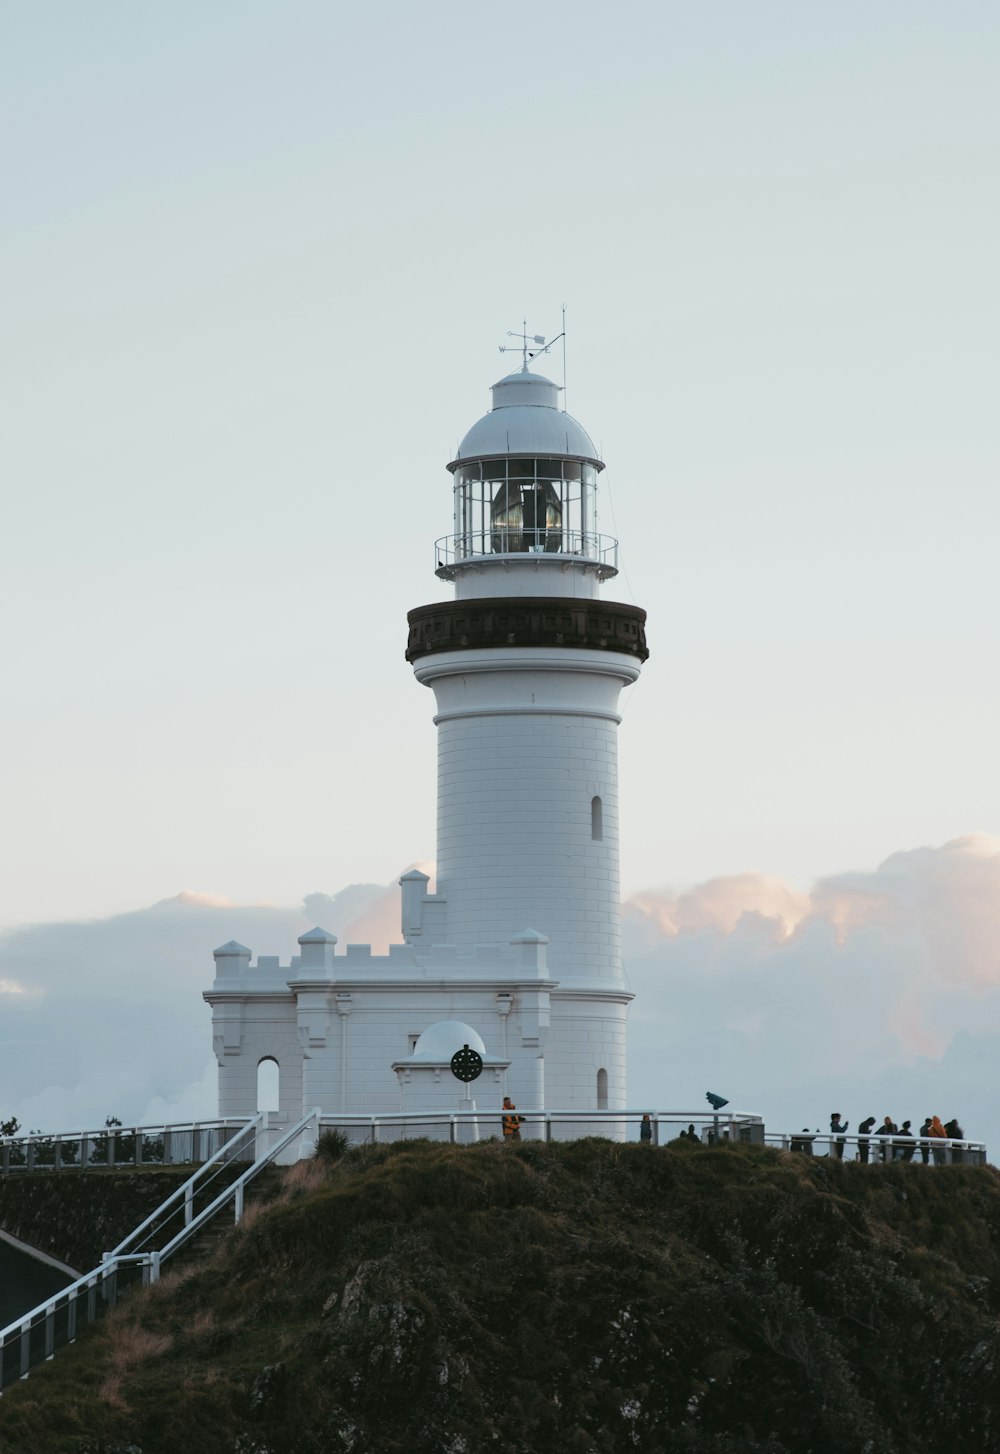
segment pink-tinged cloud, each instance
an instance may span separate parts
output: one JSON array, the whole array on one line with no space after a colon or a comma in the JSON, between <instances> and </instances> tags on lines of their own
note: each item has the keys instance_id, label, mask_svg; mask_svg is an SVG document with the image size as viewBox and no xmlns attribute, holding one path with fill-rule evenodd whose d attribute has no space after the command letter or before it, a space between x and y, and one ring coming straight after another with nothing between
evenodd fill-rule
<instances>
[{"instance_id":1,"label":"pink-tinged cloud","mask_svg":"<svg viewBox=\"0 0 1000 1454\"><path fill-rule=\"evenodd\" d=\"M668 891L631 895L623 907L626 963L636 998L632 1011L630 1075L633 1099L690 1103L701 1080L787 1126L821 1122L836 1106L856 1121L869 1114L925 1115L943 1105L965 1112L1000 1149L1000 1107L995 1117L996 1060L1000 1052L1000 838L975 833L938 846L899 851L874 870L849 872L821 880L805 896L781 881L750 874L721 879L679 894Z\"/></svg>"},{"instance_id":2,"label":"pink-tinged cloud","mask_svg":"<svg viewBox=\"0 0 1000 1454\"><path fill-rule=\"evenodd\" d=\"M938 846L895 852L874 871L845 873L818 881L807 895L780 879L752 873L716 879L678 894L668 890L639 892L627 898L624 912L645 922L644 942L710 931L725 935L756 930L774 945L799 940L817 925L828 925L841 949L856 935L876 929L892 938L914 938L923 967L936 979L984 990L1000 984L1000 837L977 832Z\"/></svg>"},{"instance_id":3,"label":"pink-tinged cloud","mask_svg":"<svg viewBox=\"0 0 1000 1454\"><path fill-rule=\"evenodd\" d=\"M926 939L933 969L942 980L969 985L984 990L1000 984L1000 838L979 832L953 840L937 849L923 848L893 855L879 871L905 876L910 886L913 920Z\"/></svg>"},{"instance_id":4,"label":"pink-tinged cloud","mask_svg":"<svg viewBox=\"0 0 1000 1454\"><path fill-rule=\"evenodd\" d=\"M344 932L342 943L371 944L373 954L386 954L390 944L403 942L401 926L401 903L399 887L397 883L385 888L364 910L351 920ZM433 874L434 866L420 861L409 866L407 872L415 868L429 875Z\"/></svg>"},{"instance_id":5,"label":"pink-tinged cloud","mask_svg":"<svg viewBox=\"0 0 1000 1454\"><path fill-rule=\"evenodd\" d=\"M748 916L754 918L757 927L775 942L787 938L809 914L810 899L779 878L753 873L720 877L678 894L648 892L631 895L626 905L649 917L664 935L692 934L710 928L726 934L733 933Z\"/></svg>"}]
</instances>

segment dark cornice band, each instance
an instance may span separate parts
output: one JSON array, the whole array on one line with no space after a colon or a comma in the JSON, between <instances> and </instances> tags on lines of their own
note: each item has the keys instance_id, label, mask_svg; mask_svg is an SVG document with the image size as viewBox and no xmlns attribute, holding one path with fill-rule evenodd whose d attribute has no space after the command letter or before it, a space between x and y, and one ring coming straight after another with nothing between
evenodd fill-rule
<instances>
[{"instance_id":1,"label":"dark cornice band","mask_svg":"<svg viewBox=\"0 0 1000 1454\"><path fill-rule=\"evenodd\" d=\"M411 663L431 653L509 646L524 647L559 647L611 651L626 654L645 662L649 654L645 639L645 611L635 606L614 602L557 597L553 598L516 597L475 599L431 604L415 608L408 613L409 637L405 658Z\"/></svg>"}]
</instances>

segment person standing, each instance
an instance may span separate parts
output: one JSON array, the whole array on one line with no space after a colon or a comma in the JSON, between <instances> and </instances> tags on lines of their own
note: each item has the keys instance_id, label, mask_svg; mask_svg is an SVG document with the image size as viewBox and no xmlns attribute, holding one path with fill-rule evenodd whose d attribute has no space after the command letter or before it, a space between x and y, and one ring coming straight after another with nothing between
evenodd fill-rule
<instances>
[{"instance_id":1,"label":"person standing","mask_svg":"<svg viewBox=\"0 0 1000 1454\"><path fill-rule=\"evenodd\" d=\"M887 1115L877 1133L878 1137L887 1138L897 1133L897 1128L888 1115ZM892 1159L893 1154L891 1141L883 1139L881 1150L881 1160L887 1161Z\"/></svg>"},{"instance_id":2,"label":"person standing","mask_svg":"<svg viewBox=\"0 0 1000 1454\"><path fill-rule=\"evenodd\" d=\"M931 1121L928 1136L937 1142L947 1139L947 1134L939 1116L931 1116ZM935 1143L933 1147L934 1164L939 1165L945 1164L945 1149Z\"/></svg>"},{"instance_id":3,"label":"person standing","mask_svg":"<svg viewBox=\"0 0 1000 1454\"><path fill-rule=\"evenodd\" d=\"M643 1113L640 1125L639 1134L640 1143L648 1144L652 1144L652 1123L649 1113Z\"/></svg>"},{"instance_id":4,"label":"person standing","mask_svg":"<svg viewBox=\"0 0 1000 1454\"><path fill-rule=\"evenodd\" d=\"M927 1164L929 1160L929 1147L927 1139L931 1133L932 1118L927 1116L920 1129L921 1146L920 1147L922 1160L923 1164Z\"/></svg>"},{"instance_id":5,"label":"person standing","mask_svg":"<svg viewBox=\"0 0 1000 1454\"><path fill-rule=\"evenodd\" d=\"M965 1139L963 1130L955 1117L944 1126L947 1137L954 1141L961 1141ZM952 1164L960 1164L963 1160L963 1149L952 1145L951 1152Z\"/></svg>"},{"instance_id":6,"label":"person standing","mask_svg":"<svg viewBox=\"0 0 1000 1454\"><path fill-rule=\"evenodd\" d=\"M909 1143L901 1148L901 1159L905 1162L911 1162L915 1151L915 1139L911 1127L911 1120L904 1120L899 1131L899 1136L901 1140L905 1139Z\"/></svg>"},{"instance_id":7,"label":"person standing","mask_svg":"<svg viewBox=\"0 0 1000 1454\"><path fill-rule=\"evenodd\" d=\"M833 1139L832 1144L834 1157L839 1160L843 1158L845 1142L844 1138L849 1126L849 1122L841 1122L840 1113L832 1113L830 1121L830 1128Z\"/></svg>"},{"instance_id":8,"label":"person standing","mask_svg":"<svg viewBox=\"0 0 1000 1454\"><path fill-rule=\"evenodd\" d=\"M869 1137L875 1122L875 1117L873 1116L860 1123L858 1128L859 1136L859 1160L863 1163L867 1163L869 1159Z\"/></svg>"},{"instance_id":9,"label":"person standing","mask_svg":"<svg viewBox=\"0 0 1000 1454\"><path fill-rule=\"evenodd\" d=\"M521 1119L516 1113L516 1107L509 1096L505 1096L503 1102L502 1128L504 1141L520 1141L521 1137L520 1133Z\"/></svg>"}]
</instances>

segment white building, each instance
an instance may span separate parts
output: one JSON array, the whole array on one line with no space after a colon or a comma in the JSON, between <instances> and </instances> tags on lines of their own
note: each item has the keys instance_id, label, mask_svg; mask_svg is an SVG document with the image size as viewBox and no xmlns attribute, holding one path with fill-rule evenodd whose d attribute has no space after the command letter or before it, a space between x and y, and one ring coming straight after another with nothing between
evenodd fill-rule
<instances>
[{"instance_id":1,"label":"white building","mask_svg":"<svg viewBox=\"0 0 1000 1454\"><path fill-rule=\"evenodd\" d=\"M281 1113L295 1118L314 1105L328 1114L457 1109L469 1092L450 1074L450 1056L466 1043L483 1054L483 1073L470 1089L482 1111L509 1094L522 1110L624 1108L626 1070L625 1026L629 1000L621 965L617 743L619 693L636 679L646 652L642 609L599 599L599 584L617 574L617 542L597 532L597 477L603 466L585 429L558 406L558 387L525 367L493 386L493 408L468 431L452 464L454 532L436 544L436 575L455 584L454 598L410 611L408 657L418 681L434 690L438 736L437 883L430 895L427 876L413 871L401 878L402 942L377 957L366 944L337 949L335 936L317 928L299 938L300 953L285 966L231 941L215 952L216 979L205 997L212 1007L221 1116L245 1116L257 1110L258 1067L271 1059L279 1066Z\"/></svg>"}]
</instances>

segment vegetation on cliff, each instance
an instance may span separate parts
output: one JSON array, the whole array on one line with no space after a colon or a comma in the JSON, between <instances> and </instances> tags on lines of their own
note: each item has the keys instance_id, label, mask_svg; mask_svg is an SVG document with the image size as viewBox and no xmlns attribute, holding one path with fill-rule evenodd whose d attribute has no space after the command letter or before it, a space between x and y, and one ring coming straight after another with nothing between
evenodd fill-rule
<instances>
[{"instance_id":1,"label":"vegetation on cliff","mask_svg":"<svg viewBox=\"0 0 1000 1454\"><path fill-rule=\"evenodd\" d=\"M104 1252L112 1249L190 1177L193 1167L182 1167L81 1171L76 1169L0 1176L0 1227L14 1236L84 1273L98 1265ZM212 1183L193 1200L198 1210L244 1168L227 1166L220 1169ZM176 1225L180 1226L181 1208Z\"/></svg>"},{"instance_id":2,"label":"vegetation on cliff","mask_svg":"<svg viewBox=\"0 0 1000 1454\"><path fill-rule=\"evenodd\" d=\"M128 1298L92 1333L5 1395L0 1408L0 1448L13 1454L296 1454L403 1454L509 1454L692 1451L696 1454L926 1454L1000 1448L1000 1178L991 1168L853 1165L753 1148L650 1147L590 1140L560 1145L449 1147L414 1142L354 1151L334 1163L318 1160L290 1169L276 1198L256 1206L203 1268L171 1271L158 1287Z\"/></svg>"}]
</instances>

